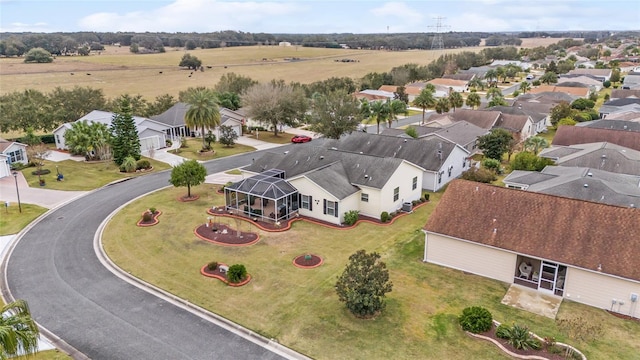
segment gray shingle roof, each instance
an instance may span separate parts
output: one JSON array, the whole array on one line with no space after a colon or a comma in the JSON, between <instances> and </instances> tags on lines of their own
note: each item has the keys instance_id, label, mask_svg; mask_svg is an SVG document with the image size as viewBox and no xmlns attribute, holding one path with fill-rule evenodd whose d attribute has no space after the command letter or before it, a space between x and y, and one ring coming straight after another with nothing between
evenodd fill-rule
<instances>
[{"instance_id":1,"label":"gray shingle roof","mask_svg":"<svg viewBox=\"0 0 640 360\"><path fill-rule=\"evenodd\" d=\"M184 119L186 113L189 108L188 104L181 102L179 102L161 114L157 115L151 117L151 119L165 124L174 127L181 126L185 125Z\"/></svg>"},{"instance_id":2,"label":"gray shingle roof","mask_svg":"<svg viewBox=\"0 0 640 360\"><path fill-rule=\"evenodd\" d=\"M552 158L556 160L556 164L564 166L583 167L602 170L617 173L633 175L640 175L640 151L634 150L610 143L602 142L598 143L582 144L570 146L570 148L580 150L564 156L552 155L552 151L558 150L554 147L543 150L540 154L541 157Z\"/></svg>"},{"instance_id":3,"label":"gray shingle roof","mask_svg":"<svg viewBox=\"0 0 640 360\"><path fill-rule=\"evenodd\" d=\"M627 131L640 132L640 122L627 121L621 120L612 120L608 119L603 119L579 123L575 126L594 128L610 129Z\"/></svg>"}]
</instances>

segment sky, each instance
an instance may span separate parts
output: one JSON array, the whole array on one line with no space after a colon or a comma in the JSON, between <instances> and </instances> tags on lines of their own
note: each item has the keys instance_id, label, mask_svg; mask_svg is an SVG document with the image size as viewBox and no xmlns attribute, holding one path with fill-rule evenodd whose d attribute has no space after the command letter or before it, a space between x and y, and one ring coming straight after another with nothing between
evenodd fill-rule
<instances>
[{"instance_id":1,"label":"sky","mask_svg":"<svg viewBox=\"0 0 640 360\"><path fill-rule=\"evenodd\" d=\"M180 0L167 1L145 0L0 0L0 32L70 32L85 31L108 32L211 32L229 30L257 33L372 33L485 31L490 32L589 30L640 30L640 0L429 0L379 1L327 0L272 1Z\"/></svg>"}]
</instances>

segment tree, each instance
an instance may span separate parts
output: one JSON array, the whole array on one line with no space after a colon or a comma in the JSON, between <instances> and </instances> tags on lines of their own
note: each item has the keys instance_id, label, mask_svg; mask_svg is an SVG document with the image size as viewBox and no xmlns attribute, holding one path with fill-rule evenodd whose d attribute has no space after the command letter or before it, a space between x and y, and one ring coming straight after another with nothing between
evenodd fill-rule
<instances>
[{"instance_id":1,"label":"tree","mask_svg":"<svg viewBox=\"0 0 640 360\"><path fill-rule=\"evenodd\" d=\"M436 102L435 109L438 114L440 114L445 113L449 111L449 106L450 104L448 98L441 98Z\"/></svg>"},{"instance_id":2,"label":"tree","mask_svg":"<svg viewBox=\"0 0 640 360\"><path fill-rule=\"evenodd\" d=\"M191 187L199 185L204 182L206 175L206 170L203 165L194 160L187 160L178 165L174 166L171 172L171 177L169 181L173 186L178 187L186 186L188 190L187 198L191 198Z\"/></svg>"},{"instance_id":3,"label":"tree","mask_svg":"<svg viewBox=\"0 0 640 360\"><path fill-rule=\"evenodd\" d=\"M300 119L303 119L308 106L304 91L300 88L295 88L289 85L285 85L283 81L278 82L273 81L268 83L255 85L248 89L246 93L242 96L246 110L247 116L264 124L269 124L273 128L274 136L278 136L278 127L282 125L295 126Z\"/></svg>"},{"instance_id":4,"label":"tree","mask_svg":"<svg viewBox=\"0 0 640 360\"><path fill-rule=\"evenodd\" d=\"M486 157L498 160L501 160L502 156L508 149L510 141L512 141L513 137L511 133L507 130L498 128L499 129L493 129L489 134L482 136L478 137L478 148L481 149Z\"/></svg>"},{"instance_id":5,"label":"tree","mask_svg":"<svg viewBox=\"0 0 640 360\"><path fill-rule=\"evenodd\" d=\"M202 61L188 53L185 53L182 58L179 64L180 67L186 67L189 69L197 70L202 65Z\"/></svg>"},{"instance_id":6,"label":"tree","mask_svg":"<svg viewBox=\"0 0 640 360\"><path fill-rule=\"evenodd\" d=\"M6 359L17 356L19 354L34 354L38 348L38 340L39 330L36 323L32 317L27 302L19 299L4 306L0 312L0 359Z\"/></svg>"},{"instance_id":7,"label":"tree","mask_svg":"<svg viewBox=\"0 0 640 360\"><path fill-rule=\"evenodd\" d=\"M560 119L567 118L573 118L574 112L569 103L565 101L561 101L555 106L551 109L550 116L550 121L553 126L556 126Z\"/></svg>"},{"instance_id":8,"label":"tree","mask_svg":"<svg viewBox=\"0 0 640 360\"><path fill-rule=\"evenodd\" d=\"M34 163L37 169L37 173L40 185L42 185L44 182L41 177L42 172L42 168L44 165L44 160L49 156L51 152L47 145L43 143L33 144L27 147L27 155L30 161L30 162Z\"/></svg>"},{"instance_id":9,"label":"tree","mask_svg":"<svg viewBox=\"0 0 640 360\"><path fill-rule=\"evenodd\" d=\"M464 99L460 93L455 91L451 91L449 94L448 99L450 106L453 110L455 113L456 108L458 108L462 107L464 103Z\"/></svg>"},{"instance_id":10,"label":"tree","mask_svg":"<svg viewBox=\"0 0 640 360\"><path fill-rule=\"evenodd\" d=\"M160 95L155 98L154 102L147 104L147 110L145 115L148 116L158 115L164 112L176 104L176 100L173 96L168 94L163 94L165 95Z\"/></svg>"},{"instance_id":11,"label":"tree","mask_svg":"<svg viewBox=\"0 0 640 360\"><path fill-rule=\"evenodd\" d=\"M620 69L616 68L617 69L613 69L611 73L610 79L609 79L611 83L615 83L620 82L621 78L621 74Z\"/></svg>"},{"instance_id":12,"label":"tree","mask_svg":"<svg viewBox=\"0 0 640 360\"><path fill-rule=\"evenodd\" d=\"M311 130L317 133L323 134L326 138L339 139L343 134L353 132L357 129L362 120L362 114L360 108L360 102L355 98L343 90L338 90L325 95L320 94L313 99L313 105L311 111Z\"/></svg>"},{"instance_id":13,"label":"tree","mask_svg":"<svg viewBox=\"0 0 640 360\"><path fill-rule=\"evenodd\" d=\"M496 174L492 171L486 168L477 168L473 166L468 170L461 174L461 178L466 180L484 183L490 183L498 179L497 178Z\"/></svg>"},{"instance_id":14,"label":"tree","mask_svg":"<svg viewBox=\"0 0 640 360\"><path fill-rule=\"evenodd\" d=\"M436 102L434 96L435 88L432 84L428 84L432 86L425 86L421 91L419 95L413 100L413 105L422 108L422 124L424 124L425 116L425 112L427 108L434 107Z\"/></svg>"},{"instance_id":15,"label":"tree","mask_svg":"<svg viewBox=\"0 0 640 360\"><path fill-rule=\"evenodd\" d=\"M386 102L376 101L371 104L370 108L371 112L371 116L376 120L377 126L377 134L379 134L380 124L386 121L389 116L389 110L388 106Z\"/></svg>"},{"instance_id":16,"label":"tree","mask_svg":"<svg viewBox=\"0 0 640 360\"><path fill-rule=\"evenodd\" d=\"M526 94L527 91L531 90L531 85L529 82L525 81L524 81L520 83L519 90L522 91L523 94Z\"/></svg>"},{"instance_id":17,"label":"tree","mask_svg":"<svg viewBox=\"0 0 640 360\"><path fill-rule=\"evenodd\" d=\"M388 116L387 120L388 122L389 128L391 128L393 120L398 120L398 115L402 114L406 115L408 112L406 103L400 100L395 99L393 100L387 100L388 112Z\"/></svg>"},{"instance_id":18,"label":"tree","mask_svg":"<svg viewBox=\"0 0 640 360\"><path fill-rule=\"evenodd\" d=\"M230 92L226 92L222 93L218 93L218 102L220 106L234 111L240 108L240 98L238 94Z\"/></svg>"},{"instance_id":19,"label":"tree","mask_svg":"<svg viewBox=\"0 0 640 360\"><path fill-rule=\"evenodd\" d=\"M196 49L197 45L195 41L190 39L185 42L185 49L188 50L192 50Z\"/></svg>"},{"instance_id":20,"label":"tree","mask_svg":"<svg viewBox=\"0 0 640 360\"><path fill-rule=\"evenodd\" d=\"M37 130L49 131L55 129L58 125L53 115L54 112L47 96L43 93L36 90L29 89L22 91L18 91L0 96L0 131L4 132L11 131L25 131L30 128Z\"/></svg>"},{"instance_id":21,"label":"tree","mask_svg":"<svg viewBox=\"0 0 640 360\"><path fill-rule=\"evenodd\" d=\"M591 109L595 106L595 102L593 100L582 98L581 98L574 100L571 104L571 108L579 110L584 110Z\"/></svg>"},{"instance_id":22,"label":"tree","mask_svg":"<svg viewBox=\"0 0 640 360\"><path fill-rule=\"evenodd\" d=\"M412 126L410 126L405 129L405 134L413 138L418 138L418 134L416 128Z\"/></svg>"},{"instance_id":23,"label":"tree","mask_svg":"<svg viewBox=\"0 0 640 360\"><path fill-rule=\"evenodd\" d=\"M405 86L398 86L396 92L394 92L394 99L403 101L406 104L408 104L409 100L409 96L406 92L406 90Z\"/></svg>"},{"instance_id":24,"label":"tree","mask_svg":"<svg viewBox=\"0 0 640 360\"><path fill-rule=\"evenodd\" d=\"M211 150L206 146L205 135L205 129L213 129L220 125L220 121L221 117L217 102L217 96L212 90L204 88L206 89L199 89L191 93L185 101L190 106L185 115L185 123L189 128L194 129L198 128L201 130L202 138L202 150Z\"/></svg>"},{"instance_id":25,"label":"tree","mask_svg":"<svg viewBox=\"0 0 640 360\"><path fill-rule=\"evenodd\" d=\"M106 108L106 100L102 89L96 89L89 87L74 86L72 89L64 89L61 87L56 87L52 92L47 95L50 108L54 111L54 121L56 125L75 121L85 115L94 110L102 110Z\"/></svg>"},{"instance_id":26,"label":"tree","mask_svg":"<svg viewBox=\"0 0 640 360\"><path fill-rule=\"evenodd\" d=\"M233 129L231 126L223 125L222 124L219 128L220 134L219 142L227 147L231 147L231 146L235 145L235 141L238 137L238 135Z\"/></svg>"},{"instance_id":27,"label":"tree","mask_svg":"<svg viewBox=\"0 0 640 360\"><path fill-rule=\"evenodd\" d=\"M126 157L133 157L136 161L140 159L141 155L140 151L140 143L136 127L131 110L130 99L127 95L120 98L120 107L118 111L114 113L111 124L112 144L114 162L120 167Z\"/></svg>"},{"instance_id":28,"label":"tree","mask_svg":"<svg viewBox=\"0 0 640 360\"><path fill-rule=\"evenodd\" d=\"M389 272L384 262L380 261L380 255L375 252L367 254L365 250L360 250L350 256L348 264L336 283L335 288L340 301L345 303L348 309L356 316L362 318L370 318L384 310L385 306L384 298L386 293L391 292L393 286L389 279Z\"/></svg>"},{"instance_id":29,"label":"tree","mask_svg":"<svg viewBox=\"0 0 640 360\"><path fill-rule=\"evenodd\" d=\"M475 109L481 105L481 98L479 94L474 91L468 95L468 96L466 100L466 105Z\"/></svg>"},{"instance_id":30,"label":"tree","mask_svg":"<svg viewBox=\"0 0 640 360\"><path fill-rule=\"evenodd\" d=\"M541 76L539 80L543 83L548 84L557 83L558 77L556 73L551 71L547 71L544 75Z\"/></svg>"},{"instance_id":31,"label":"tree","mask_svg":"<svg viewBox=\"0 0 640 360\"><path fill-rule=\"evenodd\" d=\"M497 71L493 69L490 69L485 73L484 78L488 83L490 88L491 87L494 86L497 81L498 77Z\"/></svg>"},{"instance_id":32,"label":"tree","mask_svg":"<svg viewBox=\"0 0 640 360\"><path fill-rule=\"evenodd\" d=\"M53 62L53 58L50 52L42 48L33 48L28 51L25 55L24 63L49 63Z\"/></svg>"},{"instance_id":33,"label":"tree","mask_svg":"<svg viewBox=\"0 0 640 360\"><path fill-rule=\"evenodd\" d=\"M214 89L217 93L222 94L227 92L237 94L241 94L245 92L253 86L258 84L258 82L248 77L240 75L231 72L223 75L215 86Z\"/></svg>"},{"instance_id":34,"label":"tree","mask_svg":"<svg viewBox=\"0 0 640 360\"><path fill-rule=\"evenodd\" d=\"M534 154L536 154L537 155L539 151L549 146L547 140L541 137L537 136L527 138L524 142L524 149L527 150L532 150Z\"/></svg>"}]
</instances>

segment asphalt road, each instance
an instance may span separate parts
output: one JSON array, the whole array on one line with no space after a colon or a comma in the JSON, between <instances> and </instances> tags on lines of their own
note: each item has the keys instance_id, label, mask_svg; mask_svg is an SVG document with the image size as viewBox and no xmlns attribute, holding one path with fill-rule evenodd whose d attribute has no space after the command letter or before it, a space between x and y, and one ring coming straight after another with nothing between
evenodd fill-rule
<instances>
[{"instance_id":1,"label":"asphalt road","mask_svg":"<svg viewBox=\"0 0 640 360\"><path fill-rule=\"evenodd\" d=\"M36 322L91 359L137 359L281 359L282 357L265 348L173 304L138 288L119 278L104 267L96 256L93 244L94 236L102 221L119 206L138 196L167 185L170 173L166 171L137 178L104 187L57 209L25 233L14 249L6 265L6 280L13 297L27 300ZM229 158L225 158L205 164L209 174L249 164L259 153L253 152Z\"/></svg>"}]
</instances>

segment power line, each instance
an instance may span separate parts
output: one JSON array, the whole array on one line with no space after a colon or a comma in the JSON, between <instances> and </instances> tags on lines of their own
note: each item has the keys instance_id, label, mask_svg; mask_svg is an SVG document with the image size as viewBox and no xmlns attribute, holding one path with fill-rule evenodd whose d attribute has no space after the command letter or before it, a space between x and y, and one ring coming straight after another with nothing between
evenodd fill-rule
<instances>
[{"instance_id":1,"label":"power line","mask_svg":"<svg viewBox=\"0 0 640 360\"><path fill-rule=\"evenodd\" d=\"M442 20L447 19L444 17L437 17L433 19L437 21L435 26L433 25L427 27L431 28L435 28L436 30L433 39L432 38L431 50L443 50L444 48L444 44L442 35L441 31L442 29L449 28L449 26L445 25L442 24Z\"/></svg>"}]
</instances>

